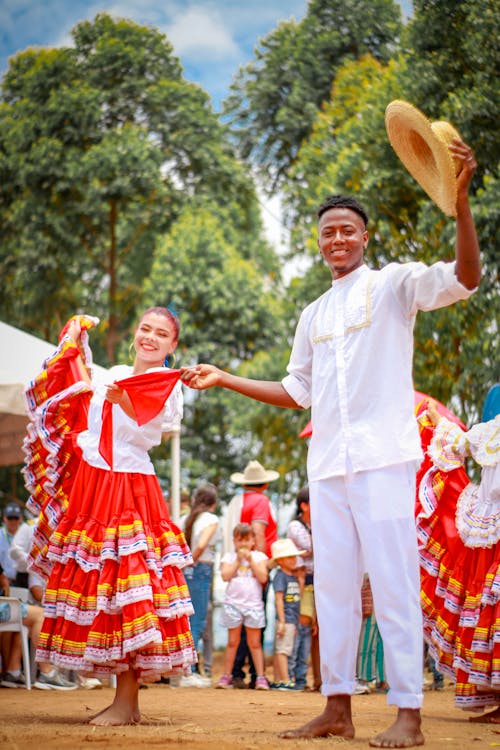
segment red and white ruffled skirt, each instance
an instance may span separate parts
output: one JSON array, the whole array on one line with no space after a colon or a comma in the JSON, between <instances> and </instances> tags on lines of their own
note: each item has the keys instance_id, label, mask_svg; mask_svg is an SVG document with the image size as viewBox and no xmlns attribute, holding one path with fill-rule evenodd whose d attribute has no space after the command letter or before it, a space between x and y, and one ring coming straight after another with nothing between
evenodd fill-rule
<instances>
[{"instance_id":1,"label":"red and white ruffled skirt","mask_svg":"<svg viewBox=\"0 0 500 750\"><path fill-rule=\"evenodd\" d=\"M469 547L464 544L457 530L456 519L457 500L470 481L463 467L447 472L436 469L427 456L418 476L418 494L416 510L417 530L420 548L421 576L421 602L424 620L424 635L439 670L455 679L455 704L462 708L476 709L500 704L500 550L498 544L487 547ZM422 435L425 450L428 435Z\"/></svg>"},{"instance_id":2,"label":"red and white ruffled skirt","mask_svg":"<svg viewBox=\"0 0 500 750\"><path fill-rule=\"evenodd\" d=\"M134 669L140 681L153 681L166 673L187 671L197 659L189 626L189 618L193 609L182 569L193 561L182 531L171 522L167 506L155 475L113 472L95 468L83 461L76 442L78 432L85 428L90 391L84 383L78 382L71 364L78 352L75 346L63 339L54 357L45 363L44 369L27 390L26 398L31 417L28 435L25 441L26 463L23 473L31 495L28 507L39 516L29 566L45 577L44 619L36 659L91 675L104 676Z\"/></svg>"}]
</instances>

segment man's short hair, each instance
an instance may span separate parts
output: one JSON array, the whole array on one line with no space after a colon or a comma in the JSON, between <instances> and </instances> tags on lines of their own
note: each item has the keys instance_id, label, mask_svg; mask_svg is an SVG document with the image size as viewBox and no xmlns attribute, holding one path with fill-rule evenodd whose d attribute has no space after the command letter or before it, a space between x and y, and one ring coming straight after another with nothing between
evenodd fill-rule
<instances>
[{"instance_id":1,"label":"man's short hair","mask_svg":"<svg viewBox=\"0 0 500 750\"><path fill-rule=\"evenodd\" d=\"M332 195L326 198L321 204L318 209L317 214L318 220L327 211L334 208L347 208L357 213L362 219L366 227L369 221L367 213L360 203L354 198L340 194L338 195Z\"/></svg>"}]
</instances>

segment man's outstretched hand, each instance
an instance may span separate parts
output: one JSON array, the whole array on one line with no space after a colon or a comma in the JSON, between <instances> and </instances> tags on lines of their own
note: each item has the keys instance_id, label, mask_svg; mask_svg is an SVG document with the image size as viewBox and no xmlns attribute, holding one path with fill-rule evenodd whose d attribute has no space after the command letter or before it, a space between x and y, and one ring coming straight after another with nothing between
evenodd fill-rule
<instances>
[{"instance_id":1,"label":"man's outstretched hand","mask_svg":"<svg viewBox=\"0 0 500 750\"><path fill-rule=\"evenodd\" d=\"M205 364L199 364L192 367L185 367L180 369L180 375L182 382L193 389L202 390L219 385L221 385L223 371L213 365Z\"/></svg>"}]
</instances>

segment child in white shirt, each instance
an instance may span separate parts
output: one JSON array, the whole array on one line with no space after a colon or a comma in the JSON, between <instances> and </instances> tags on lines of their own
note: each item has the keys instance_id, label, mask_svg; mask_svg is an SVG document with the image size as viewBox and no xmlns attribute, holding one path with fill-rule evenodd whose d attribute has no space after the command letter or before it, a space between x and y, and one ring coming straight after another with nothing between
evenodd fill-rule
<instances>
[{"instance_id":1,"label":"child in white shirt","mask_svg":"<svg viewBox=\"0 0 500 750\"><path fill-rule=\"evenodd\" d=\"M231 673L240 638L242 624L246 629L247 640L257 674L255 690L269 690L269 685L264 674L264 658L262 646L262 629L265 625L265 616L262 589L268 578L267 557L263 552L255 550L255 535L251 525L244 523L239 523L234 527L233 536L235 551L226 553L221 560L221 571L222 579L227 582L223 606L221 624L228 629L228 641L224 662L224 672L216 687L225 689L233 687Z\"/></svg>"}]
</instances>

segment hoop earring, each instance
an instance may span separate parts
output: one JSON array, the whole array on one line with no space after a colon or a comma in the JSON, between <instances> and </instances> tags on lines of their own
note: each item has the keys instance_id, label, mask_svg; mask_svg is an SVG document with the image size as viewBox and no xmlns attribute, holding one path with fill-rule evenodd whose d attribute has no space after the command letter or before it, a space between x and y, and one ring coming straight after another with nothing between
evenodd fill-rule
<instances>
[{"instance_id":1,"label":"hoop earring","mask_svg":"<svg viewBox=\"0 0 500 750\"><path fill-rule=\"evenodd\" d=\"M164 364L165 367L171 367L173 370L176 362L176 357L175 350L165 357ZM169 357L173 357L173 361L172 365L169 364Z\"/></svg>"},{"instance_id":2,"label":"hoop earring","mask_svg":"<svg viewBox=\"0 0 500 750\"><path fill-rule=\"evenodd\" d=\"M129 350L128 348L129 353L129 357L132 361L133 360L135 355L134 346L134 342L132 341L129 346Z\"/></svg>"}]
</instances>

